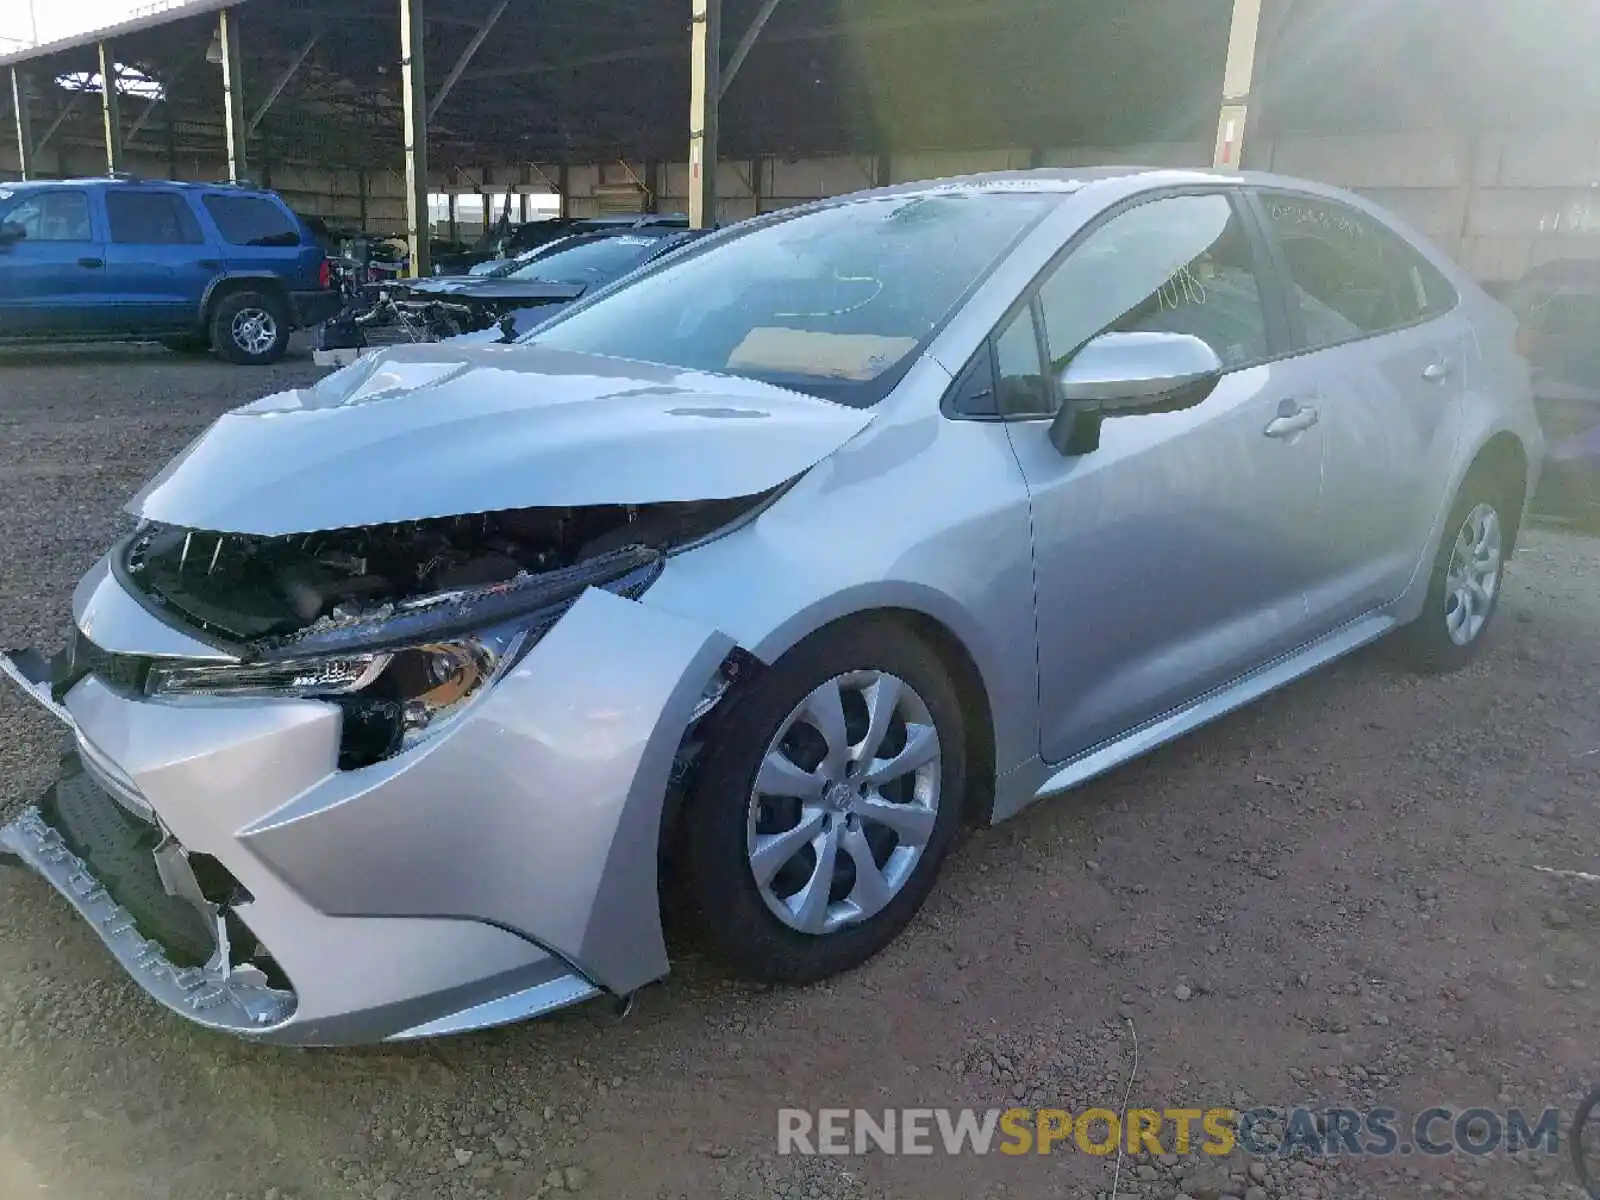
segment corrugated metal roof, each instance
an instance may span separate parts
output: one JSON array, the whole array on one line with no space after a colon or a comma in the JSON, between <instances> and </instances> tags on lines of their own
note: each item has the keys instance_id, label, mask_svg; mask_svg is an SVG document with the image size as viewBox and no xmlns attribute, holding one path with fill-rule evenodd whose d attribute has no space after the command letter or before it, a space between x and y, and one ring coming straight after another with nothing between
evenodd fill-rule
<instances>
[{"instance_id":1,"label":"corrugated metal roof","mask_svg":"<svg viewBox=\"0 0 1600 1200\"><path fill-rule=\"evenodd\" d=\"M147 13L117 24L89 31L20 51L0 55L0 67L17 65L92 46L101 41L140 33L243 4L248 0L187 0L153 13Z\"/></svg>"}]
</instances>

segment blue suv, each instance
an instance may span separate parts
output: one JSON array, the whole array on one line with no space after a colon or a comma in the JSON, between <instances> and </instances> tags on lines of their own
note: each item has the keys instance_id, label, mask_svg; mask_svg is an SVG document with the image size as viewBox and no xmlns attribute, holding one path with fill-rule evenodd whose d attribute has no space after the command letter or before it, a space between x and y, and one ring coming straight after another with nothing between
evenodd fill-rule
<instances>
[{"instance_id":1,"label":"blue suv","mask_svg":"<svg viewBox=\"0 0 1600 1200\"><path fill-rule=\"evenodd\" d=\"M307 224L274 193L243 186L188 184L113 178L0 184L0 340L156 340L179 352L213 350L236 364L266 364L281 358L293 328L312 325L338 312L340 303L325 253Z\"/></svg>"}]
</instances>

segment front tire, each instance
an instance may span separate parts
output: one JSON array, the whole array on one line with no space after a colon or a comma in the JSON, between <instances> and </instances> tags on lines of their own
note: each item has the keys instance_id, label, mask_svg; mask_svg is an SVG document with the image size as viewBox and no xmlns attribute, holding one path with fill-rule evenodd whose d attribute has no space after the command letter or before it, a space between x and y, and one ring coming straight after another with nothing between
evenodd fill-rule
<instances>
[{"instance_id":1,"label":"front tire","mask_svg":"<svg viewBox=\"0 0 1600 1200\"><path fill-rule=\"evenodd\" d=\"M1516 525L1509 490L1483 473L1468 478L1452 509L1433 568L1423 612L1403 633L1403 650L1412 667L1428 673L1448 673L1465 667L1478 655L1497 610L1503 588L1505 567Z\"/></svg>"},{"instance_id":2,"label":"front tire","mask_svg":"<svg viewBox=\"0 0 1600 1200\"><path fill-rule=\"evenodd\" d=\"M806 984L861 965L892 941L922 908L959 828L967 781L964 719L956 690L936 653L902 625L878 619L814 634L724 703L709 722L706 752L683 818L687 882L707 936L720 955L744 975L764 982Z\"/></svg>"},{"instance_id":3,"label":"front tire","mask_svg":"<svg viewBox=\"0 0 1600 1200\"><path fill-rule=\"evenodd\" d=\"M227 295L217 302L211 321L211 342L226 360L241 365L265 365L278 361L286 351L290 334L287 314L281 301L269 294L239 290Z\"/></svg>"}]
</instances>

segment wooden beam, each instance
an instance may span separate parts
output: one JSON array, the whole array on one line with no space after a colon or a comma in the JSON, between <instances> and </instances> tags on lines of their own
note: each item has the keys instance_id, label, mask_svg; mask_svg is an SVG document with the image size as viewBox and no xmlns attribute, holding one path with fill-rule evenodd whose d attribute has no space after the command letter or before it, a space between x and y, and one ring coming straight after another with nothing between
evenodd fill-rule
<instances>
[{"instance_id":1,"label":"wooden beam","mask_svg":"<svg viewBox=\"0 0 1600 1200\"><path fill-rule=\"evenodd\" d=\"M401 54L407 217L407 235L412 275L421 278L430 274L430 228L425 55L424 50L426 20L423 0L401 0Z\"/></svg>"},{"instance_id":2,"label":"wooden beam","mask_svg":"<svg viewBox=\"0 0 1600 1200\"><path fill-rule=\"evenodd\" d=\"M444 79L428 106L426 120L431 124L439 109L448 97L508 6L511 0L500 0L476 31Z\"/></svg>"},{"instance_id":3,"label":"wooden beam","mask_svg":"<svg viewBox=\"0 0 1600 1200\"><path fill-rule=\"evenodd\" d=\"M14 65L10 69L11 81L11 92L13 101L20 170L23 180L34 178L33 154L34 146L32 140L27 77Z\"/></svg>"},{"instance_id":4,"label":"wooden beam","mask_svg":"<svg viewBox=\"0 0 1600 1200\"><path fill-rule=\"evenodd\" d=\"M102 111L107 168L107 173L111 174L121 170L123 161L123 146L120 113L120 91L113 44L102 40L98 45L98 57L102 89Z\"/></svg>"},{"instance_id":5,"label":"wooden beam","mask_svg":"<svg viewBox=\"0 0 1600 1200\"><path fill-rule=\"evenodd\" d=\"M319 31L312 34L295 54L288 65L273 83L266 96L249 119L246 129L247 136L253 134L264 118L292 80L311 51L320 39L321 33Z\"/></svg>"},{"instance_id":6,"label":"wooden beam","mask_svg":"<svg viewBox=\"0 0 1600 1200\"><path fill-rule=\"evenodd\" d=\"M723 70L719 84L718 100L724 97L747 57L781 0L765 0L741 39Z\"/></svg>"},{"instance_id":7,"label":"wooden beam","mask_svg":"<svg viewBox=\"0 0 1600 1200\"><path fill-rule=\"evenodd\" d=\"M718 111L719 100L721 0L691 0L692 29L689 164L689 226L694 229L710 228L717 223Z\"/></svg>"},{"instance_id":8,"label":"wooden beam","mask_svg":"<svg viewBox=\"0 0 1600 1200\"><path fill-rule=\"evenodd\" d=\"M231 181L238 183L248 179L248 127L245 120L244 91L238 10L224 7L219 16L219 39L221 43L225 114L225 128L229 177Z\"/></svg>"}]
</instances>

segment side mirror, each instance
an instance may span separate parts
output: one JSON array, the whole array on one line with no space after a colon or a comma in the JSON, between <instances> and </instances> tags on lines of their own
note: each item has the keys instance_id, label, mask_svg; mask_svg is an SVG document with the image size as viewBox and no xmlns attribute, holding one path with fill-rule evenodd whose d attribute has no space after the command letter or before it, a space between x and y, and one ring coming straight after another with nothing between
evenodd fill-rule
<instances>
[{"instance_id":1,"label":"side mirror","mask_svg":"<svg viewBox=\"0 0 1600 1200\"><path fill-rule=\"evenodd\" d=\"M22 225L10 222L0 224L0 246L8 246L15 242L23 240L27 237L26 229Z\"/></svg>"},{"instance_id":2,"label":"side mirror","mask_svg":"<svg viewBox=\"0 0 1600 1200\"><path fill-rule=\"evenodd\" d=\"M1063 403L1050 428L1051 442L1063 456L1078 456L1098 448L1101 423L1105 418L1179 411L1198 405L1213 391L1225 370L1215 351L1204 341L1191 335L1159 332L1106 333L1084 345L1058 376L1058 387Z\"/></svg>"}]
</instances>

